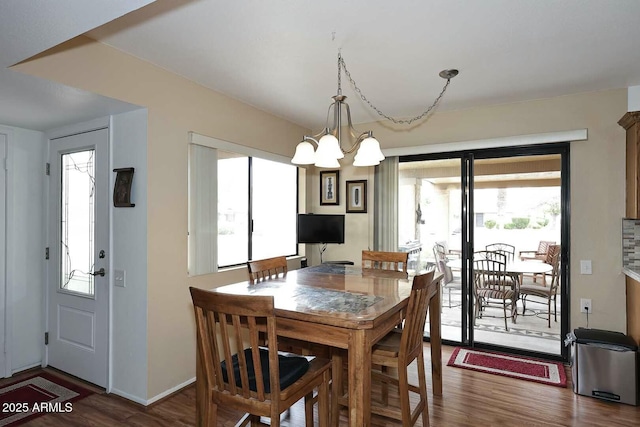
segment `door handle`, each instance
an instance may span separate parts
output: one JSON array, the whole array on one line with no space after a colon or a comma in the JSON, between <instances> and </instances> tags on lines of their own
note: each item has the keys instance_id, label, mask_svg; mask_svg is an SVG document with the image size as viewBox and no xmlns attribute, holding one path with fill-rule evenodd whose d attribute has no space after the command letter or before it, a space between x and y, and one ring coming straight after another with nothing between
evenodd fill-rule
<instances>
[{"instance_id":1,"label":"door handle","mask_svg":"<svg viewBox=\"0 0 640 427\"><path fill-rule=\"evenodd\" d=\"M93 276L99 276L104 277L106 273L104 268L100 268L99 270L88 274L91 274Z\"/></svg>"}]
</instances>

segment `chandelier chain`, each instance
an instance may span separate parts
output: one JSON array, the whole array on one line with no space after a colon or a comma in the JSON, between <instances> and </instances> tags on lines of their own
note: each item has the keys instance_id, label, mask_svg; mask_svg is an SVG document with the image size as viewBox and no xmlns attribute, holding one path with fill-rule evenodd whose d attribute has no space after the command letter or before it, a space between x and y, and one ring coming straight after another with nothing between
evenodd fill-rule
<instances>
[{"instance_id":1,"label":"chandelier chain","mask_svg":"<svg viewBox=\"0 0 640 427\"><path fill-rule=\"evenodd\" d=\"M357 85L355 81L351 76L346 66L344 59L339 55L338 63L339 67L338 78L338 89L340 94L341 92L340 66L344 71L345 75L353 87L357 94L359 94L362 100L370 106L380 116L396 124L410 124L423 118L430 113L432 109L436 106L444 95L450 82L450 78L448 78L441 92L435 100L432 105L419 115L408 119L397 119L386 114L378 108L365 96Z\"/></svg>"}]
</instances>

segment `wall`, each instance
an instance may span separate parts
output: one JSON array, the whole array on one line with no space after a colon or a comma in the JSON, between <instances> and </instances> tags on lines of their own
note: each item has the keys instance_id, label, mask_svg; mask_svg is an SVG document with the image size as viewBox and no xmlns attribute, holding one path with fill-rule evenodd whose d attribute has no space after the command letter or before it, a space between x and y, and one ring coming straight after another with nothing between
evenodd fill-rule
<instances>
[{"instance_id":1,"label":"wall","mask_svg":"<svg viewBox=\"0 0 640 427\"><path fill-rule=\"evenodd\" d=\"M44 190L45 138L42 132L0 125L0 132L8 134L8 154L7 229L7 302L12 316L6 320L8 329L7 338L9 346L7 354L11 361L12 372L16 372L35 366L39 366L42 360L43 336L43 301L44 233L44 219L42 215L44 207Z\"/></svg>"},{"instance_id":2,"label":"wall","mask_svg":"<svg viewBox=\"0 0 640 427\"><path fill-rule=\"evenodd\" d=\"M147 396L147 299L147 151L147 109L140 109L135 111L111 116L111 169L126 167L135 167L131 201L136 206L132 208L115 208L111 205L112 269L124 270L125 274L125 288L112 285L112 363L111 368L112 392L140 403L145 403ZM112 174L110 188L114 185L115 174Z\"/></svg>"},{"instance_id":3,"label":"wall","mask_svg":"<svg viewBox=\"0 0 640 427\"><path fill-rule=\"evenodd\" d=\"M308 130L239 102L117 50L83 37L79 37L13 67L13 71L20 71L148 108L147 141L147 334L147 402L155 400L176 387L192 380L195 375L195 335L192 309L188 287L193 286L209 288L247 279L245 268L191 278L187 277L187 143L189 131L291 157L302 135L309 134ZM117 332L125 337L114 337L114 341L129 342L137 338L134 331L124 330Z\"/></svg>"},{"instance_id":4,"label":"wall","mask_svg":"<svg viewBox=\"0 0 640 427\"><path fill-rule=\"evenodd\" d=\"M193 278L187 278L187 133L191 131L268 151L290 156L305 129L209 90L116 50L84 38L78 38L12 68L148 108L148 155L147 258L148 306L147 327L148 375L147 397L152 399L194 376L195 343L188 286L213 287L247 278L244 270L235 270ZM592 298L594 311L589 326L621 331L625 329L624 281L621 272L621 219L624 213L624 131L616 124L627 108L626 88L513 104L439 113L408 130L395 131L385 123L371 126L384 148L462 141L587 128L590 140L571 144L571 266L571 327L584 326L585 322L578 309L579 298ZM359 259L360 250L370 245L373 236L364 236L364 229L371 231L373 198L369 198L369 214L348 214L347 227L358 227L353 236L347 235L349 246L330 248L325 255L326 259ZM309 211L318 213L344 209L344 197L339 208L319 207L318 178L312 167L306 195ZM362 172L344 167L341 173L341 191L344 196L344 180L363 178ZM593 259L593 276L579 275L579 259ZM367 171L370 197L372 193L372 171Z\"/></svg>"},{"instance_id":5,"label":"wall","mask_svg":"<svg viewBox=\"0 0 640 427\"><path fill-rule=\"evenodd\" d=\"M569 273L570 277L571 306L570 329L586 325L586 318L579 311L579 298L592 298L593 314L589 316L589 327L625 332L626 327L625 298L625 281L622 272L621 233L621 220L625 212L625 132L617 123L627 110L627 88L516 103L437 113L424 122L406 130L395 129L387 123L360 124L358 130L373 130L383 149L475 140L582 129L588 129L588 141L573 142L570 149L571 241ZM579 260L593 260L593 275L579 275ZM351 248L352 257L365 246L367 240L362 236ZM341 180L356 179L350 169L342 167ZM312 209L319 213L326 210L318 205L318 197L311 197ZM368 221L372 222L373 211L369 210ZM350 164L344 159L341 164ZM344 213L344 203L340 208Z\"/></svg>"}]
</instances>

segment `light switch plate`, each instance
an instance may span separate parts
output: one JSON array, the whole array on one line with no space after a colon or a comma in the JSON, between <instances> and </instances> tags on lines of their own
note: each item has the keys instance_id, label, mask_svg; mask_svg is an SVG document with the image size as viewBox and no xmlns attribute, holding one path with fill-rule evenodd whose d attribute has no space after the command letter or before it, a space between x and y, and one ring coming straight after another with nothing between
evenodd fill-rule
<instances>
[{"instance_id":1,"label":"light switch plate","mask_svg":"<svg viewBox=\"0 0 640 427\"><path fill-rule=\"evenodd\" d=\"M114 285L117 286L121 287L125 287L125 271L123 270L114 270Z\"/></svg>"},{"instance_id":2,"label":"light switch plate","mask_svg":"<svg viewBox=\"0 0 640 427\"><path fill-rule=\"evenodd\" d=\"M580 263L580 273L583 274L588 275L592 274L592 264L591 260L581 260Z\"/></svg>"}]
</instances>

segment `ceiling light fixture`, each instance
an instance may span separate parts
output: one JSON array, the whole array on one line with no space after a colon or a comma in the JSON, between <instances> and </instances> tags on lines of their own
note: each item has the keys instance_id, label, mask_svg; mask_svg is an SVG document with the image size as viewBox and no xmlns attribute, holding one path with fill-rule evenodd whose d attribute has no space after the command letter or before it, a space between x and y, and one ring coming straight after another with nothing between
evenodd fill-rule
<instances>
[{"instance_id":1,"label":"ceiling light fixture","mask_svg":"<svg viewBox=\"0 0 640 427\"><path fill-rule=\"evenodd\" d=\"M345 75L361 98L365 102L382 117L396 124L410 124L425 117L439 102L443 96L452 78L459 74L457 69L442 70L438 75L447 80L441 92L430 107L419 115L409 119L396 119L385 114L368 100L352 78L340 53L338 53L338 85L337 94L331 98L335 101L329 106L327 116L326 125L322 132L316 135L310 136L305 135L302 140L297 146L294 156L291 161L294 164L304 165L313 164L318 167L329 168L336 168L340 167L338 160L344 158L345 154L353 153L357 149L353 164L355 166L376 166L385 158L380 149L379 143L373 136L373 131L365 131L358 135L353 126L349 106L346 102L346 96L342 95L341 82L341 73L343 69ZM347 126L350 136L356 141L347 149L342 147L343 108L346 113ZM333 114L333 124L329 125L330 118ZM316 144L317 150L313 146L312 142Z\"/></svg>"}]
</instances>

